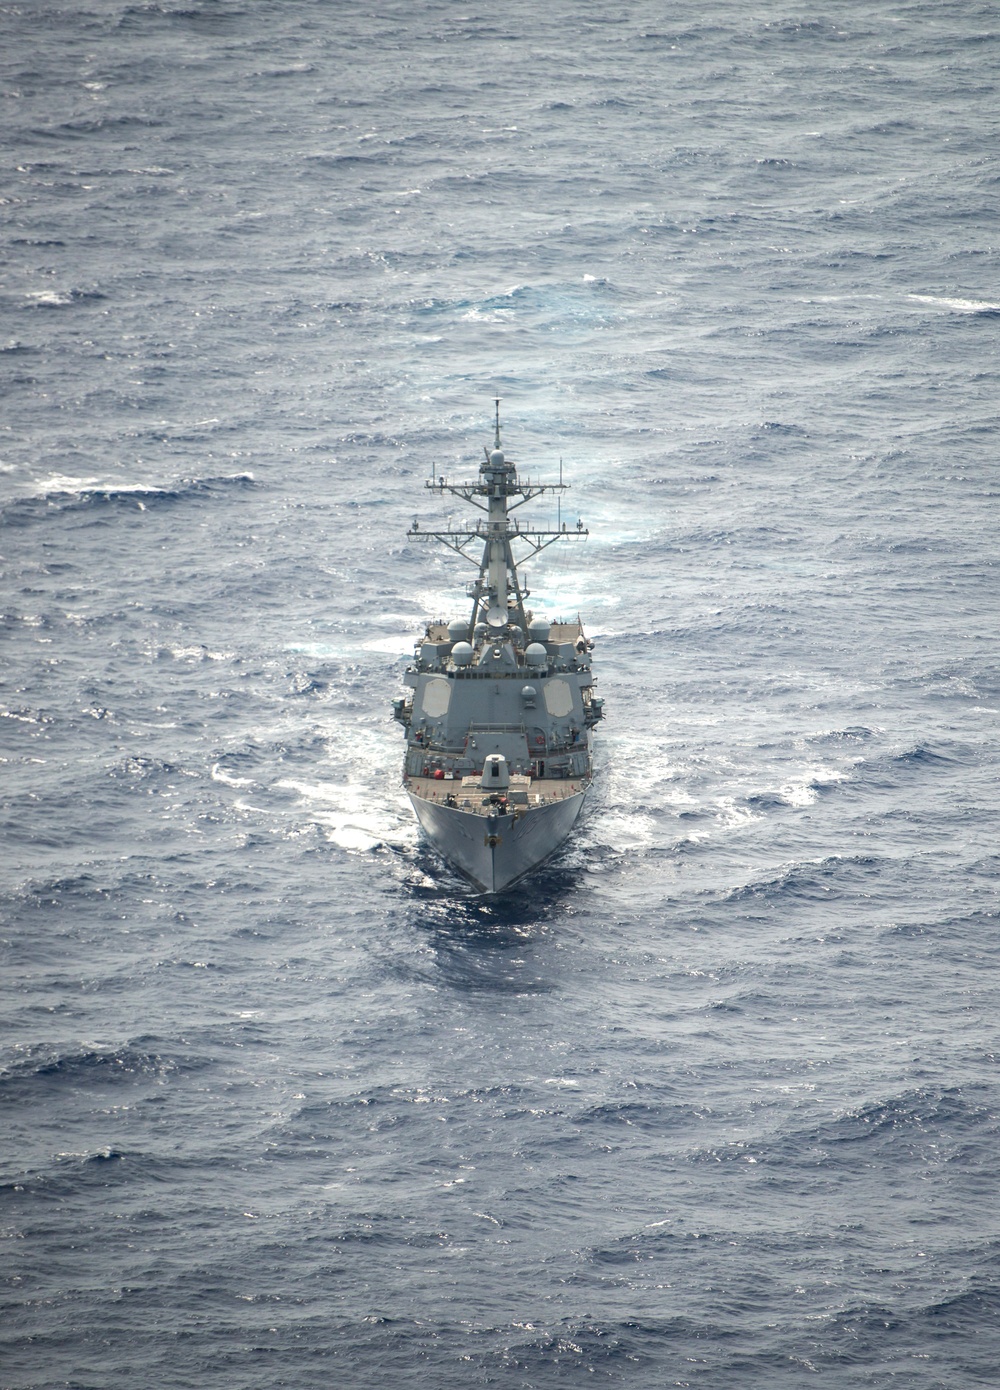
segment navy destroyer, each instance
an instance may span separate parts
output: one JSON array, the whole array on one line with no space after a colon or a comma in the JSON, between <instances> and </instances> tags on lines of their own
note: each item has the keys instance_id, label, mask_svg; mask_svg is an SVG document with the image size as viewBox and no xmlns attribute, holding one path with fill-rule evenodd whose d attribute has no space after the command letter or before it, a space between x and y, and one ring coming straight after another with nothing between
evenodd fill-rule
<instances>
[{"instance_id":1,"label":"navy destroyer","mask_svg":"<svg viewBox=\"0 0 1000 1390\"><path fill-rule=\"evenodd\" d=\"M545 492L564 492L561 463L559 483L541 483L521 475L500 446L499 399L496 403L495 437L475 480L455 483L433 474L425 486L440 497L449 492L486 514L468 527L427 530L414 520L408 538L442 542L476 567L479 575L467 588L470 612L449 622L431 621L416 645L414 661L403 677L410 694L394 701L393 713L407 731L403 783L420 824L433 845L483 892L496 893L512 885L548 857L565 839L578 817L592 780L592 730L603 715L603 701L594 694L590 643L580 621L552 622L525 605L530 595L517 566L557 541L587 537L582 520L571 528L559 519L555 530L525 526L510 513Z\"/></svg>"}]
</instances>

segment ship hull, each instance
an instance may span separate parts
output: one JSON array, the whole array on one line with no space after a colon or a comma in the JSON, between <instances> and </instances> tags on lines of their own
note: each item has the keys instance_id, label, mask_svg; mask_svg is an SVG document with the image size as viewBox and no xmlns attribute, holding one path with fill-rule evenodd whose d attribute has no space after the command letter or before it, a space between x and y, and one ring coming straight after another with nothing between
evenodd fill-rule
<instances>
[{"instance_id":1,"label":"ship hull","mask_svg":"<svg viewBox=\"0 0 1000 1390\"><path fill-rule=\"evenodd\" d=\"M496 893L508 888L550 856L565 840L579 815L587 792L586 787L580 792L544 806L532 807L519 816L503 815L488 818L408 793L420 825L436 849L485 893Z\"/></svg>"}]
</instances>

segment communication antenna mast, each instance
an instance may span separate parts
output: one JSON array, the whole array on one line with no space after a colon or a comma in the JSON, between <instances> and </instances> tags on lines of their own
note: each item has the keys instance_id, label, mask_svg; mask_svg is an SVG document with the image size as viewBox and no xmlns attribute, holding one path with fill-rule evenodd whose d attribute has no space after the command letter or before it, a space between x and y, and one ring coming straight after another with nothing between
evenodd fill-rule
<instances>
[{"instance_id":1,"label":"communication antenna mast","mask_svg":"<svg viewBox=\"0 0 1000 1390\"><path fill-rule=\"evenodd\" d=\"M562 481L562 459L558 484L543 484L518 477L515 462L506 458L500 446L500 397L495 397L495 440L493 452L486 450L477 478L460 484L436 477L436 468L426 486L441 495L446 491L487 514L475 524L463 526L450 522L445 530L423 530L416 519L407 534L411 538L440 541L475 566L479 576L471 585L469 595L473 602L470 624L472 632L481 620L493 641L498 639L512 624L527 632L525 609L526 588L517 567L558 540L571 539L561 520L561 495L568 485ZM542 493L555 491L559 500L556 530L524 526L509 514ZM587 534L581 523L571 535L576 539Z\"/></svg>"}]
</instances>

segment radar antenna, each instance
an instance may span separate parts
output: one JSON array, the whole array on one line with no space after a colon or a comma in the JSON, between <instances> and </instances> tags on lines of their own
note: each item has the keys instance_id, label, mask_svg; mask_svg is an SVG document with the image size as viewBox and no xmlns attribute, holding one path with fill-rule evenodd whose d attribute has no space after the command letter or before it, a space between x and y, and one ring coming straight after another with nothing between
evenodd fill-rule
<instances>
[{"instance_id":1,"label":"radar antenna","mask_svg":"<svg viewBox=\"0 0 1000 1390\"><path fill-rule=\"evenodd\" d=\"M568 486L562 479L562 459L558 483L545 484L518 477L515 463L507 459L500 447L499 397L495 398L495 439L493 451L486 451L476 481L453 483L433 476L426 486L439 493L447 491L486 513L485 521L469 526L435 530L421 530L416 520L407 535L412 539L440 541L477 567L478 578L470 587L472 602L471 629L482 619L497 638L511 622L527 631L524 601L528 593L518 573L518 566L558 540L577 539L589 534L580 522L574 532L567 532L561 520L561 506L556 531L521 525L510 517L511 511L545 492L556 492L559 499ZM469 550L483 545L478 555ZM516 557L515 546L523 553Z\"/></svg>"}]
</instances>

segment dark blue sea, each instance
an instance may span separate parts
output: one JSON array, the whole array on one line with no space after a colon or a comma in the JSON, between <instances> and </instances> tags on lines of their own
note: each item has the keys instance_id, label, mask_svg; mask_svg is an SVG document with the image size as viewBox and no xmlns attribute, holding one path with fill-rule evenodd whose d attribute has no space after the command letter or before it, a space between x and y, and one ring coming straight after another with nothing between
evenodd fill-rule
<instances>
[{"instance_id":1,"label":"dark blue sea","mask_svg":"<svg viewBox=\"0 0 1000 1390\"><path fill-rule=\"evenodd\" d=\"M0 5L0 628L1 632L0 1384L7 1390L344 1390L574 1387L955 1390L1000 1384L1000 360L1000 5L969 0L859 3L470 0L84 0ZM450 514L423 479L472 475L492 434L493 395L502 396L503 446L533 474L572 483L561 517L591 532L528 566L536 612L585 620L605 701L594 789L578 831L543 870L504 897L480 898L421 840L399 783L403 740L389 710L422 623L466 611L463 563L404 534Z\"/></svg>"}]
</instances>

